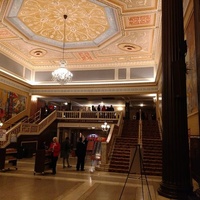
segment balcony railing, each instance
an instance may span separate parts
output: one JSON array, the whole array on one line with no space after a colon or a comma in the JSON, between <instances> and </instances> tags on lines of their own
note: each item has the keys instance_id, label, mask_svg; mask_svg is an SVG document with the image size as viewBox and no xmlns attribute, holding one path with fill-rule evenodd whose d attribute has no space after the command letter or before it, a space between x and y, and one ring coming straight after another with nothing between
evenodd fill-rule
<instances>
[{"instance_id":1,"label":"balcony railing","mask_svg":"<svg viewBox=\"0 0 200 200\"><path fill-rule=\"evenodd\" d=\"M21 121L6 132L6 141L1 141L0 143L0 147L5 147L10 144L10 142L11 138L16 137L16 138L20 136L21 135L38 135L50 125L55 119L64 120L67 122L71 122L70 121L81 123L82 122L91 122L100 123L104 121L107 121L114 124L118 124L119 119L121 118L122 112L104 111L100 112L86 111L55 111L48 115L47 117L40 121L39 119L40 111L39 111L34 115L35 116L30 118L25 121Z\"/></svg>"}]
</instances>

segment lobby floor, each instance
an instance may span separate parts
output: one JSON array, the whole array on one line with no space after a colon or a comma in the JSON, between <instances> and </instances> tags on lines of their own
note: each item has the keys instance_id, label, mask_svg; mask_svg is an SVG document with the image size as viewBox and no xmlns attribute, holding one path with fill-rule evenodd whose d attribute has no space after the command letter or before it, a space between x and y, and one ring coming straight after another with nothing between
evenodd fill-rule
<instances>
[{"instance_id":1,"label":"lobby floor","mask_svg":"<svg viewBox=\"0 0 200 200\"><path fill-rule=\"evenodd\" d=\"M157 190L161 181L161 177L141 177L140 175L126 174L97 171L93 170L95 163L92 164L90 159L86 158L86 162L85 171L76 171L75 165L76 163L76 158L72 157L70 159L71 168L62 169L62 159L59 158L57 166L57 174L52 176L51 171L47 171L44 175L40 174L34 174L34 165L35 157L31 158L25 158L18 160L17 170L13 169L4 172L0 172L0 199L3 200L71 200L164 200L165 198L158 195Z\"/></svg>"}]
</instances>

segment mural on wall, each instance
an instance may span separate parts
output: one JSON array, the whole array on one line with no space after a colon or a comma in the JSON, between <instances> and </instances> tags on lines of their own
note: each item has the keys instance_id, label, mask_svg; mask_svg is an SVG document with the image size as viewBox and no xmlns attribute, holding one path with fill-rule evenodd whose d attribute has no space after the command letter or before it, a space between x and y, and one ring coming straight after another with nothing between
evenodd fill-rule
<instances>
[{"instance_id":1,"label":"mural on wall","mask_svg":"<svg viewBox=\"0 0 200 200\"><path fill-rule=\"evenodd\" d=\"M194 37L195 39L194 26L194 17L192 17L190 21L186 30L187 42L188 49L187 50L186 63L187 73L186 77L187 95L187 110L188 114L194 113L194 112L198 111L198 107L197 90L197 80L196 61L195 63L196 57L195 44Z\"/></svg>"},{"instance_id":2,"label":"mural on wall","mask_svg":"<svg viewBox=\"0 0 200 200\"><path fill-rule=\"evenodd\" d=\"M18 114L26 109L26 97L13 92L8 91L1 89L0 90L0 120L4 122Z\"/></svg>"}]
</instances>

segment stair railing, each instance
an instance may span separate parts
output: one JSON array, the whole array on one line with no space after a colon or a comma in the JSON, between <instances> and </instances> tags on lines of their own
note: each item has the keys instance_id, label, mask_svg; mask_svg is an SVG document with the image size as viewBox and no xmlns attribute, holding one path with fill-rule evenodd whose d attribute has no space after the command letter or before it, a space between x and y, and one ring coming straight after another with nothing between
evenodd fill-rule
<instances>
[{"instance_id":1,"label":"stair railing","mask_svg":"<svg viewBox=\"0 0 200 200\"><path fill-rule=\"evenodd\" d=\"M118 117L119 119L117 125L112 126L110 130L109 134L106 141L106 151L107 153L105 154L106 158L106 162L107 164L108 160L110 157L112 150L112 149L116 136L121 136L121 135L123 128L123 124L124 122L122 114Z\"/></svg>"},{"instance_id":2,"label":"stair railing","mask_svg":"<svg viewBox=\"0 0 200 200\"><path fill-rule=\"evenodd\" d=\"M32 135L30 134L38 135L44 130L56 119L83 119L96 120L101 119L101 123L105 118L102 117L106 117L106 120L118 120L122 117L122 112L118 111L116 112L110 111L100 112L96 112L88 111L90 112L82 111L56 111L56 110L51 113L45 118L37 124L36 122L40 120L40 111L37 112L33 118L34 123L30 123L30 120L27 121L27 120L20 122L7 131L6 132L6 141L1 141L0 143L0 147L5 147L10 144L11 135L12 136L18 137L21 135ZM93 113L94 115L95 113L95 119L90 117L94 117Z\"/></svg>"},{"instance_id":3,"label":"stair railing","mask_svg":"<svg viewBox=\"0 0 200 200\"><path fill-rule=\"evenodd\" d=\"M139 119L139 123L138 136L138 143L142 148L142 121L143 120Z\"/></svg>"},{"instance_id":4,"label":"stair railing","mask_svg":"<svg viewBox=\"0 0 200 200\"><path fill-rule=\"evenodd\" d=\"M21 133L20 131L19 135L28 135L33 134L38 135L44 130L57 118L57 114L56 111L54 111L47 116L49 117L44 118L41 122L37 124L33 123L22 123L21 126Z\"/></svg>"},{"instance_id":5,"label":"stair railing","mask_svg":"<svg viewBox=\"0 0 200 200\"><path fill-rule=\"evenodd\" d=\"M29 135L31 134L38 135L44 130L56 119L57 115L56 116L56 111L54 111L46 118L42 120L39 124L31 123L26 122L27 120L20 122L11 128L6 132L6 141L2 141L0 144L0 147L3 148L9 145L12 137L16 137L16 138L20 136L21 135Z\"/></svg>"},{"instance_id":6,"label":"stair railing","mask_svg":"<svg viewBox=\"0 0 200 200\"><path fill-rule=\"evenodd\" d=\"M159 130L161 141L162 139L162 131L163 133L162 128L162 120L160 119L162 119L160 115L161 115L159 111L158 114L159 116L157 118Z\"/></svg>"},{"instance_id":7,"label":"stair railing","mask_svg":"<svg viewBox=\"0 0 200 200\"><path fill-rule=\"evenodd\" d=\"M124 123L123 116L121 113L119 116L118 114L119 118L118 116L119 119L117 124L119 128L118 135L119 136L121 136L123 128Z\"/></svg>"}]
</instances>

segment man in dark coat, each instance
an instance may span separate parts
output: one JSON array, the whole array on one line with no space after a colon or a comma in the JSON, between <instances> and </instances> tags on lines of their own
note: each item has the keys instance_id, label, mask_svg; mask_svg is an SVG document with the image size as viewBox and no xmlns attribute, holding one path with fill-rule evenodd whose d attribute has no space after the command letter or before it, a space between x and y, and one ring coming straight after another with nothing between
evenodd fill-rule
<instances>
[{"instance_id":1,"label":"man in dark coat","mask_svg":"<svg viewBox=\"0 0 200 200\"><path fill-rule=\"evenodd\" d=\"M84 171L85 158L86 154L86 145L83 141L82 137L80 137L76 147L76 149L77 163L76 168L78 172L81 167L81 171Z\"/></svg>"}]
</instances>

